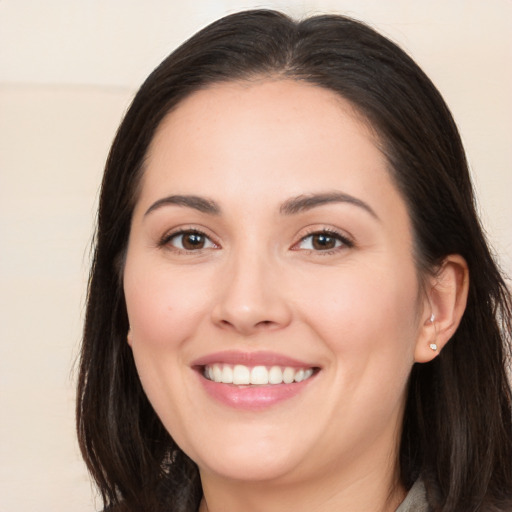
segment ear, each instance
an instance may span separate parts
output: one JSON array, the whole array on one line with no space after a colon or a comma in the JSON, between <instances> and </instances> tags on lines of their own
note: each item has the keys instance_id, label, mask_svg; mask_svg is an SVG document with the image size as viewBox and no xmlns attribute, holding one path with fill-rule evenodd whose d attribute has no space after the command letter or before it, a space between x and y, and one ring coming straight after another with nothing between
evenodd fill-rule
<instances>
[{"instance_id":1,"label":"ear","mask_svg":"<svg viewBox=\"0 0 512 512\"><path fill-rule=\"evenodd\" d=\"M415 353L415 361L421 363L430 361L436 357L456 331L466 307L469 284L469 273L467 263L461 255L449 255L444 260L438 271L427 282L425 292L426 297L421 320L419 335L417 339Z\"/></svg>"},{"instance_id":2,"label":"ear","mask_svg":"<svg viewBox=\"0 0 512 512\"><path fill-rule=\"evenodd\" d=\"M129 327L127 335L127 341L129 346L132 347L132 339L131 330Z\"/></svg>"}]
</instances>

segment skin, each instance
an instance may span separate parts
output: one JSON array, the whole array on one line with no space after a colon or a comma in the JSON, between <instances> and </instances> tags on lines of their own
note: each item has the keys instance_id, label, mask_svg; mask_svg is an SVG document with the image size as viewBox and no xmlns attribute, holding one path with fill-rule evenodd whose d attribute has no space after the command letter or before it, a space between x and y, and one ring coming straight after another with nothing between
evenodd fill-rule
<instances>
[{"instance_id":1,"label":"skin","mask_svg":"<svg viewBox=\"0 0 512 512\"><path fill-rule=\"evenodd\" d=\"M132 222L124 274L124 287L130 324L128 337L143 386L160 419L179 445L199 466L205 497L201 509L211 511L393 511L406 494L397 477L396 463L406 384L413 363L436 357L428 344L437 341L440 350L463 312L464 265L456 256L447 260L433 287L421 288L413 259L411 224L406 207L390 176L373 134L345 100L321 88L292 81L268 79L249 83L226 83L195 93L182 102L161 124L151 145ZM240 410L220 403L206 393L193 361L224 349L247 353L270 351L305 361L319 370L298 395L261 410ZM293 213L283 213L283 204L294 198L335 192L349 195L357 200L328 202ZM201 211L189 205L157 202L174 195L197 196L215 202L221 213ZM198 249L184 250L179 232L193 229L205 233ZM317 248L318 237L310 234L329 230L331 249Z\"/></svg>"}]
</instances>

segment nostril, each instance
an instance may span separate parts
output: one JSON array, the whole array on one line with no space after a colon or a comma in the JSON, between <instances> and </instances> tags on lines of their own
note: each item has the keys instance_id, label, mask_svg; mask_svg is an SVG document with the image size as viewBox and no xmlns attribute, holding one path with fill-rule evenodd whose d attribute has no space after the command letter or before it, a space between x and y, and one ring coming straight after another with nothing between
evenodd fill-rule
<instances>
[{"instance_id":1,"label":"nostril","mask_svg":"<svg viewBox=\"0 0 512 512\"><path fill-rule=\"evenodd\" d=\"M270 327L275 324L273 322L269 320L264 320L266 321L261 321L256 324L256 326L265 327Z\"/></svg>"}]
</instances>

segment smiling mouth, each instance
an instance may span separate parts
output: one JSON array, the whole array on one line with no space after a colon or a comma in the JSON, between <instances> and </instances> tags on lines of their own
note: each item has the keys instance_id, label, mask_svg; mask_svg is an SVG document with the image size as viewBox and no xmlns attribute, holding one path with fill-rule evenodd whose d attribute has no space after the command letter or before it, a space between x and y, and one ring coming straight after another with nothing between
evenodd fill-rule
<instances>
[{"instance_id":1,"label":"smiling mouth","mask_svg":"<svg viewBox=\"0 0 512 512\"><path fill-rule=\"evenodd\" d=\"M205 365L202 370L203 376L208 380L217 383L239 385L249 385L262 386L297 383L304 381L312 377L316 372L318 368L297 368L286 366L247 366L239 364L235 365L217 363Z\"/></svg>"}]
</instances>

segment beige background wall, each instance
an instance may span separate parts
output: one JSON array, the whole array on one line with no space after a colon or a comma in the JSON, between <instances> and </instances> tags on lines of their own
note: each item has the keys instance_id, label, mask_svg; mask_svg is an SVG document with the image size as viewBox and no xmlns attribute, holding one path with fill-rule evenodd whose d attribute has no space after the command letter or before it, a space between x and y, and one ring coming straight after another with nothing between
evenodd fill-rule
<instances>
[{"instance_id":1,"label":"beige background wall","mask_svg":"<svg viewBox=\"0 0 512 512\"><path fill-rule=\"evenodd\" d=\"M88 258L97 192L104 160L117 125L135 89L149 71L182 40L207 23L229 12L259 5L281 8L294 15L324 11L343 12L368 21L407 49L434 80L449 103L461 129L477 185L484 222L505 269L512 274L512 141L512 71L512 2L508 0L436 0L427 2L410 0L330 0L253 2L240 0L91 0L0 0L0 512L63 511L83 512L95 510L93 494L74 439L73 366L80 336Z\"/></svg>"}]
</instances>

